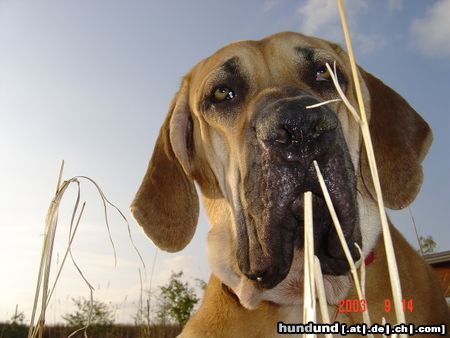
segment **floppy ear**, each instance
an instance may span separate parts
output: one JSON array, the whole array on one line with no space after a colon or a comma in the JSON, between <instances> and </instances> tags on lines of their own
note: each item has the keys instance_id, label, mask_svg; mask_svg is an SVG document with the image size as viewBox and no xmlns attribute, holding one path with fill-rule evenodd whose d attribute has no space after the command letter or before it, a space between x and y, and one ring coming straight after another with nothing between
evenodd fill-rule
<instances>
[{"instance_id":1,"label":"floppy ear","mask_svg":"<svg viewBox=\"0 0 450 338\"><path fill-rule=\"evenodd\" d=\"M401 209L409 205L415 198L420 189L423 179L423 173L421 164L432 142L432 133L428 125L416 111L397 93L371 74L360 70L370 93L370 99L371 105L369 126L379 173L381 186L385 204L389 209ZM361 166L362 176L365 184L373 196L375 195L367 158L366 151L361 150Z\"/></svg>"},{"instance_id":2,"label":"floppy ear","mask_svg":"<svg viewBox=\"0 0 450 338\"><path fill-rule=\"evenodd\" d=\"M166 118L162 126L146 173L139 189L131 206L131 211L134 217L143 228L145 232L159 248L171 252L182 250L191 240L194 234L198 219L199 209L199 201L194 182L191 176L189 161L190 141L192 134L192 123L188 101L188 93L187 84L184 83L172 102Z\"/></svg>"}]
</instances>

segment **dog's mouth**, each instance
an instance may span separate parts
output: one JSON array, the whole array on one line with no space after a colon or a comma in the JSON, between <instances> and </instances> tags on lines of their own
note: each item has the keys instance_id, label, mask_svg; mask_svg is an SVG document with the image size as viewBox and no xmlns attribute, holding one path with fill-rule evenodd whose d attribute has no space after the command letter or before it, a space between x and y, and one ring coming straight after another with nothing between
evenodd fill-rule
<instances>
[{"instance_id":1,"label":"dog's mouth","mask_svg":"<svg viewBox=\"0 0 450 338\"><path fill-rule=\"evenodd\" d=\"M323 273L331 275L341 275L349 272L349 265L330 214L322 193L312 193L312 201L314 232L314 253L320 260ZM359 256L357 249L354 243L361 245L358 231L359 227L356 206L352 200L349 204L346 200L352 198L349 196L340 196L340 200L335 200L335 204L341 206L336 211L351 253L354 258ZM298 233L295 234L294 247L302 247L304 242L304 195L302 195L293 202L291 209L297 224L296 229Z\"/></svg>"},{"instance_id":2,"label":"dog's mouth","mask_svg":"<svg viewBox=\"0 0 450 338\"><path fill-rule=\"evenodd\" d=\"M343 275L349 273L349 266L323 196L313 164L313 159L318 162L352 256L356 260L360 259L355 243L361 246L361 240L356 193L356 176L340 126L333 112L327 110L319 115L322 125L334 125L319 137L315 137L300 129L312 122L296 117L294 127L287 137L285 131L281 133L274 126L280 125L279 119L275 121L264 119L255 129L254 144L249 147L252 153L249 157L252 161L240 187L240 207L235 208L237 228L237 262L242 273L261 287L267 289L273 288L285 278L291 269L294 249L303 249L304 237L304 192L312 191L313 201L314 252L321 262L322 272L328 275ZM299 105L305 107L304 98ZM286 120L290 120L289 107ZM286 107L281 101L280 106ZM291 98L288 105L292 105Z\"/></svg>"},{"instance_id":3,"label":"dog's mouth","mask_svg":"<svg viewBox=\"0 0 450 338\"><path fill-rule=\"evenodd\" d=\"M304 191L312 191L313 228L314 232L314 253L320 260L322 272L329 275L345 275L349 270L349 266L340 242L327 206L318 183L310 186L300 185L293 188L283 186L283 183L278 182L278 186L273 188L272 192L281 190L285 193L280 199L272 199L266 204L263 197L261 200L263 207L258 206L247 208L247 212L243 213L238 229L243 233L238 235L238 249L237 258L240 270L250 279L257 281L258 285L268 289L274 287L285 278L291 267L294 249L301 249L304 244ZM361 246L361 241L358 220L358 214L355 195L348 189L342 189L340 181L333 185L329 192L352 256L356 261L359 257L355 243Z\"/></svg>"}]
</instances>

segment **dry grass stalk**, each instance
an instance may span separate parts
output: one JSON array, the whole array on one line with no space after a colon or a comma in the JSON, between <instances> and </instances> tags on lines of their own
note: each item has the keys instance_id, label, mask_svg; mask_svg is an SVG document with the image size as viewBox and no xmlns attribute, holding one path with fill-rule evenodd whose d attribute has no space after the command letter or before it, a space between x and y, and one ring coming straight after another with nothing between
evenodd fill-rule
<instances>
[{"instance_id":1,"label":"dry grass stalk","mask_svg":"<svg viewBox=\"0 0 450 338\"><path fill-rule=\"evenodd\" d=\"M84 202L79 213L78 212L80 197L80 183L79 179L85 179L92 183L97 189L101 197L104 206L105 220L109 236L113 249L116 264L116 253L114 244L111 236L107 211L107 204L115 208L125 221L127 225L130 240L142 263L145 271L145 265L141 255L133 241L129 224L123 213L113 204L108 200L101 189L95 181L85 176L74 177L61 183L64 164L63 160L58 177L56 193L52 200L46 215L45 224L44 240L36 288L34 301L28 334L28 338L42 337L44 328L46 311L66 261L69 254L74 265L90 290L90 296L91 306L93 303L93 287L86 278L72 255L71 246L78 228L85 206ZM70 184L76 183L78 189L76 202L73 209L69 232L69 237L66 251L52 286L49 290L49 281L55 235L58 223L58 213L61 200ZM87 325L67 336L72 337L77 333L84 330L84 336L87 337L86 329L89 327L92 313L92 305L91 307ZM35 322L39 302L41 307L38 322ZM42 298L40 296L42 291Z\"/></svg>"},{"instance_id":2,"label":"dry grass stalk","mask_svg":"<svg viewBox=\"0 0 450 338\"><path fill-rule=\"evenodd\" d=\"M405 323L405 316L402 310L402 294L397 264L394 251L383 200L380 182L372 143L365 110L358 73L357 69L350 37L344 10L342 0L337 0L342 25L351 66L353 79L355 86L356 94L361 117L360 125L366 150L373 182L375 189L381 222L390 279L397 323Z\"/></svg>"},{"instance_id":3,"label":"dry grass stalk","mask_svg":"<svg viewBox=\"0 0 450 338\"><path fill-rule=\"evenodd\" d=\"M142 276L141 270L140 268L138 269L140 286L139 298L138 309L135 321L138 326L142 326L144 313L144 307L143 303L144 299L143 296L144 292ZM146 332L144 327L143 333L144 335L148 335L148 332Z\"/></svg>"},{"instance_id":4,"label":"dry grass stalk","mask_svg":"<svg viewBox=\"0 0 450 338\"><path fill-rule=\"evenodd\" d=\"M303 310L303 323L316 322L316 309L314 273L314 249L313 226L312 196L311 191L304 194L304 287ZM304 337L315 337L315 334L305 334Z\"/></svg>"},{"instance_id":5,"label":"dry grass stalk","mask_svg":"<svg viewBox=\"0 0 450 338\"><path fill-rule=\"evenodd\" d=\"M320 307L322 323L328 324L330 323L330 319L328 311L328 307L327 303L323 280L323 275L322 275L320 262L316 255L314 256L315 270L315 281L316 289ZM334 336L329 333L324 335L327 338L331 338Z\"/></svg>"},{"instance_id":6,"label":"dry grass stalk","mask_svg":"<svg viewBox=\"0 0 450 338\"><path fill-rule=\"evenodd\" d=\"M341 99L344 103L352 115L355 120L359 123L361 123L361 120L357 112L354 108L350 103L348 99L345 95L341 87L340 86L336 70L336 64L334 61L334 67L333 65L334 71L333 69L332 71L330 66L327 62L326 65L328 71L331 76L332 81Z\"/></svg>"},{"instance_id":7,"label":"dry grass stalk","mask_svg":"<svg viewBox=\"0 0 450 338\"><path fill-rule=\"evenodd\" d=\"M63 258L61 264L59 268L53 284L47 299L47 308L57 284L67 257L71 250L71 246L80 222L85 206L85 201L83 204L77 220L74 228L73 231L69 231L69 241Z\"/></svg>"},{"instance_id":8,"label":"dry grass stalk","mask_svg":"<svg viewBox=\"0 0 450 338\"><path fill-rule=\"evenodd\" d=\"M107 227L110 242L113 248L114 252L115 266L117 261L115 247L111 235L109 223L108 218L107 206L109 206L116 210L116 211L120 216L127 226L128 233L130 242L139 258L141 263L143 267L145 278L147 275L146 266L144 261L140 252L136 246L133 237L132 239L131 228L127 218L119 208L108 199L96 181L95 181L89 177L85 176L75 176L79 179L84 179L88 181L93 184L96 188L99 194L103 204L104 210L104 215L105 223Z\"/></svg>"},{"instance_id":9,"label":"dry grass stalk","mask_svg":"<svg viewBox=\"0 0 450 338\"><path fill-rule=\"evenodd\" d=\"M66 161L62 160L58 176L56 188L55 192L55 196L57 194L61 187L62 173L63 175L64 166L65 162Z\"/></svg>"},{"instance_id":10,"label":"dry grass stalk","mask_svg":"<svg viewBox=\"0 0 450 338\"><path fill-rule=\"evenodd\" d=\"M151 321L150 314L152 311L152 304L151 302L153 295L152 287L153 285L154 267L156 266L156 262L159 250L160 249L156 248L153 260L153 262L150 277L148 293L149 294L147 304L148 304L147 309L147 325L148 329L150 329Z\"/></svg>"},{"instance_id":11,"label":"dry grass stalk","mask_svg":"<svg viewBox=\"0 0 450 338\"><path fill-rule=\"evenodd\" d=\"M366 275L365 266L365 262L361 262L360 268L360 272L361 290L362 296L365 300L366 299L365 288ZM358 244L356 242L355 245L359 251L360 257L364 257L363 254L362 250Z\"/></svg>"},{"instance_id":12,"label":"dry grass stalk","mask_svg":"<svg viewBox=\"0 0 450 338\"><path fill-rule=\"evenodd\" d=\"M409 214L412 221L413 226L415 233L418 244L419 250L422 257L424 254L422 247L422 245L418 232L416 224L415 219L411 210L411 207L408 207Z\"/></svg>"},{"instance_id":13,"label":"dry grass stalk","mask_svg":"<svg viewBox=\"0 0 450 338\"><path fill-rule=\"evenodd\" d=\"M325 105L331 103L343 101L339 98L336 99L333 99L317 103L317 104L310 105L305 107L306 109L310 109L320 107L320 106Z\"/></svg>"},{"instance_id":14,"label":"dry grass stalk","mask_svg":"<svg viewBox=\"0 0 450 338\"><path fill-rule=\"evenodd\" d=\"M324 198L328 208L339 239L345 255L350 267L351 272L359 300L365 300L364 296L361 289L360 282L358 278L357 269L354 262L349 249L341 227L340 222L338 218L330 196L324 180L316 161L313 161L314 166L316 171L320 186L322 190ZM366 311L362 312L364 324L370 325L370 320L368 312L367 303L366 306ZM369 335L370 338L373 335ZM362 261L362 255L361 258Z\"/></svg>"},{"instance_id":15,"label":"dry grass stalk","mask_svg":"<svg viewBox=\"0 0 450 338\"><path fill-rule=\"evenodd\" d=\"M56 232L58 213L58 206L64 192L67 188L69 184L61 184L61 180L64 162L62 162L58 176L56 193L51 203L45 219L44 241L42 251L34 302L30 322L30 326L28 334L29 338L38 336L42 338L44 323L45 325L45 314L47 306L48 290L49 279L54 240ZM35 321L41 288L42 292L41 310L37 324L35 327Z\"/></svg>"},{"instance_id":16,"label":"dry grass stalk","mask_svg":"<svg viewBox=\"0 0 450 338\"><path fill-rule=\"evenodd\" d=\"M75 265L81 275L91 290L91 300L92 298L92 287L83 275L81 270L75 262L71 253L71 246L83 212L85 204L83 205L74 227L74 220L79 204L79 190L72 216L71 227L69 233L69 242L62 262L56 276L55 280L51 289L49 289L49 281L54 242L58 221L58 214L60 202L65 192L71 183L76 183L79 189L79 182L77 178L73 178L69 180L65 181L61 184L63 165L62 163L58 180L58 189L51 203L46 217L45 224L44 242L35 295L35 297L28 336L29 338L42 337L45 321L46 311L60 275L68 254L70 254ZM41 288L42 290L42 296L40 300L41 308L38 322L35 327L35 321Z\"/></svg>"}]
</instances>

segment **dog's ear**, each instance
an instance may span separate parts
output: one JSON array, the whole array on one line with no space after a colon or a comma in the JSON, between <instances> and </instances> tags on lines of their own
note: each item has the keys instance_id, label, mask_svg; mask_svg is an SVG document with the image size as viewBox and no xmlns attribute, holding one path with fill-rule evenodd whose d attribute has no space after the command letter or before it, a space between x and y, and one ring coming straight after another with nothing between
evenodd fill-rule
<instances>
[{"instance_id":1,"label":"dog's ear","mask_svg":"<svg viewBox=\"0 0 450 338\"><path fill-rule=\"evenodd\" d=\"M401 209L409 205L415 198L420 189L423 179L422 162L432 142L432 133L428 125L416 111L397 93L375 77L361 69L362 76L369 91L371 108L369 125L385 204L389 209ZM364 146L361 148L361 169L364 182L373 196L375 196L373 183Z\"/></svg>"},{"instance_id":2,"label":"dog's ear","mask_svg":"<svg viewBox=\"0 0 450 338\"><path fill-rule=\"evenodd\" d=\"M188 101L188 85L186 79L181 88L172 101L168 114L160 130L148 168L140 187L131 206L131 211L134 217L143 228L145 232L159 248L171 252L182 250L192 239L197 225L199 210L199 200L191 174L189 160L192 132L192 123Z\"/></svg>"}]
</instances>

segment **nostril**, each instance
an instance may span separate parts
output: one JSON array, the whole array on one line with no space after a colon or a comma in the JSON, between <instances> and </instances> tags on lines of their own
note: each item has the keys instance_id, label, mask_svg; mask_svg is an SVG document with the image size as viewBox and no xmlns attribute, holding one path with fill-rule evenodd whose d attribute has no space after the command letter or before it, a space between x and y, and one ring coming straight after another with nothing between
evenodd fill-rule
<instances>
[{"instance_id":1,"label":"nostril","mask_svg":"<svg viewBox=\"0 0 450 338\"><path fill-rule=\"evenodd\" d=\"M282 126L277 126L279 127L272 128L269 130L264 130L262 127L260 132L257 132L257 138L261 140L270 145L277 145L281 146L289 144L291 142L292 136L288 130Z\"/></svg>"},{"instance_id":2,"label":"nostril","mask_svg":"<svg viewBox=\"0 0 450 338\"><path fill-rule=\"evenodd\" d=\"M285 144L289 143L290 139L290 135L288 131L287 130L283 128L279 128L276 133L274 140L274 142L281 144Z\"/></svg>"},{"instance_id":3,"label":"nostril","mask_svg":"<svg viewBox=\"0 0 450 338\"><path fill-rule=\"evenodd\" d=\"M327 132L334 130L337 126L337 124L335 120L334 119L320 118L314 125L312 128L312 132L311 134L313 138L316 138Z\"/></svg>"}]
</instances>

